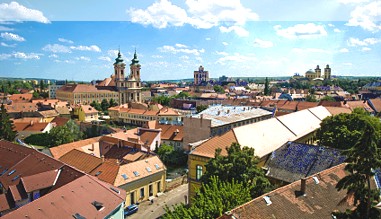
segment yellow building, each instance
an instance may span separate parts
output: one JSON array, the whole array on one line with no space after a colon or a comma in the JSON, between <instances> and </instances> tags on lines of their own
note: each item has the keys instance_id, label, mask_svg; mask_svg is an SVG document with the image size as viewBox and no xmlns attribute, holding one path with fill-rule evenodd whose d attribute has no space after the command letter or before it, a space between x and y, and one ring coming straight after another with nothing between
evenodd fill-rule
<instances>
[{"instance_id":1,"label":"yellow building","mask_svg":"<svg viewBox=\"0 0 381 219\"><path fill-rule=\"evenodd\" d=\"M216 149L220 148L223 156L227 155L226 147L228 147L234 142L243 146L247 146L255 149L255 156L260 158L259 166L262 167L270 154L274 151L290 141L305 143L314 143L315 132L320 126L321 121L325 118L332 115L327 109L321 106L316 107L281 116L234 128L222 135L213 137L208 140L194 144L188 158L188 166L189 198L190 202L200 187L200 180L203 174L206 171L205 166L210 159L214 158Z\"/></svg>"},{"instance_id":2,"label":"yellow building","mask_svg":"<svg viewBox=\"0 0 381 219\"><path fill-rule=\"evenodd\" d=\"M96 121L98 120L98 111L93 107L89 105L81 105L74 108L74 115L78 116L79 121L83 122L87 122Z\"/></svg>"},{"instance_id":3,"label":"yellow building","mask_svg":"<svg viewBox=\"0 0 381 219\"><path fill-rule=\"evenodd\" d=\"M319 79L323 78L322 77L321 73L321 69L320 68L318 64L314 71L312 69L308 70L305 74L305 77L310 80ZM331 69L327 63L326 68L324 68L324 79L331 79Z\"/></svg>"},{"instance_id":4,"label":"yellow building","mask_svg":"<svg viewBox=\"0 0 381 219\"><path fill-rule=\"evenodd\" d=\"M89 104L94 101L99 103L105 98L108 102L111 99L118 103L123 104L130 102L140 102L142 101L140 72L141 66L137 57L136 50L130 65L130 74L126 76L125 71L126 65L119 50L118 56L115 60L114 67L114 74L100 82L96 86L85 84L67 84L56 90L56 97L57 99L66 101L72 104Z\"/></svg>"}]
</instances>

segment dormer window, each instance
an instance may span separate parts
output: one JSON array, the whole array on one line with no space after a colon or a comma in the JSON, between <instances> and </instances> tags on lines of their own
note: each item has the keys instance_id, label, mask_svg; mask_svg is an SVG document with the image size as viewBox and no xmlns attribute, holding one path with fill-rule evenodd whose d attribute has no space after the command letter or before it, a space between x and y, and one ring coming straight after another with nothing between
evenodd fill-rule
<instances>
[{"instance_id":1,"label":"dormer window","mask_svg":"<svg viewBox=\"0 0 381 219\"><path fill-rule=\"evenodd\" d=\"M96 211L100 211L104 209L103 203L97 201L93 201L91 204L98 210Z\"/></svg>"}]
</instances>

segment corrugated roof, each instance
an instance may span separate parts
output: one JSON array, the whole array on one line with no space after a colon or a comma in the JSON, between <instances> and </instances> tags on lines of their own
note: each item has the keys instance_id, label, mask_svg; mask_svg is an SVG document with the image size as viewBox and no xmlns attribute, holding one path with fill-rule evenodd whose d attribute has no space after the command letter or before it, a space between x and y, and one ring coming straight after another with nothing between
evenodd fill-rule
<instances>
[{"instance_id":1,"label":"corrugated roof","mask_svg":"<svg viewBox=\"0 0 381 219\"><path fill-rule=\"evenodd\" d=\"M321 120L309 111L307 110L304 110L277 117L277 119L296 135L297 137L301 137L309 133L310 133L320 127Z\"/></svg>"}]
</instances>

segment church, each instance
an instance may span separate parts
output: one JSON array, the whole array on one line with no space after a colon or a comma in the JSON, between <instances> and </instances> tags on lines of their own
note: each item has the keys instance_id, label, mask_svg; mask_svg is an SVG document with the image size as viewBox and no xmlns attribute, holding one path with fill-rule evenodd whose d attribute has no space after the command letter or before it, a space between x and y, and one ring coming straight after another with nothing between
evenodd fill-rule
<instances>
[{"instance_id":1,"label":"church","mask_svg":"<svg viewBox=\"0 0 381 219\"><path fill-rule=\"evenodd\" d=\"M331 79L331 69L327 63L326 68L324 68L324 77L322 77L321 73L322 73L320 68L318 64L314 72L312 69L308 70L305 74L305 78L310 79L308 80L321 79L327 80L325 79Z\"/></svg>"},{"instance_id":2,"label":"church","mask_svg":"<svg viewBox=\"0 0 381 219\"><path fill-rule=\"evenodd\" d=\"M93 101L100 102L104 99L108 100L113 99L120 104L135 102L138 103L142 102L140 70L142 69L135 49L135 52L130 64L130 72L126 74L126 65L120 52L120 50L114 64L114 73L108 78L95 82L95 85L81 84L67 84L56 91L56 95L57 99L70 102L72 104L81 104L83 105L92 103Z\"/></svg>"}]
</instances>

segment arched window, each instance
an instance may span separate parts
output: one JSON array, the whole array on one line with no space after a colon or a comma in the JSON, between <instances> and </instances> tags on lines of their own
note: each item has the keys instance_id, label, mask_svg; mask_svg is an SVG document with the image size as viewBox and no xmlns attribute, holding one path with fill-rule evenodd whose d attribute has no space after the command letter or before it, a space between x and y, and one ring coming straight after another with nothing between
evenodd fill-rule
<instances>
[{"instance_id":1,"label":"arched window","mask_svg":"<svg viewBox=\"0 0 381 219\"><path fill-rule=\"evenodd\" d=\"M197 165L196 168L196 180L200 180L202 176L202 169L203 169L201 165Z\"/></svg>"}]
</instances>

